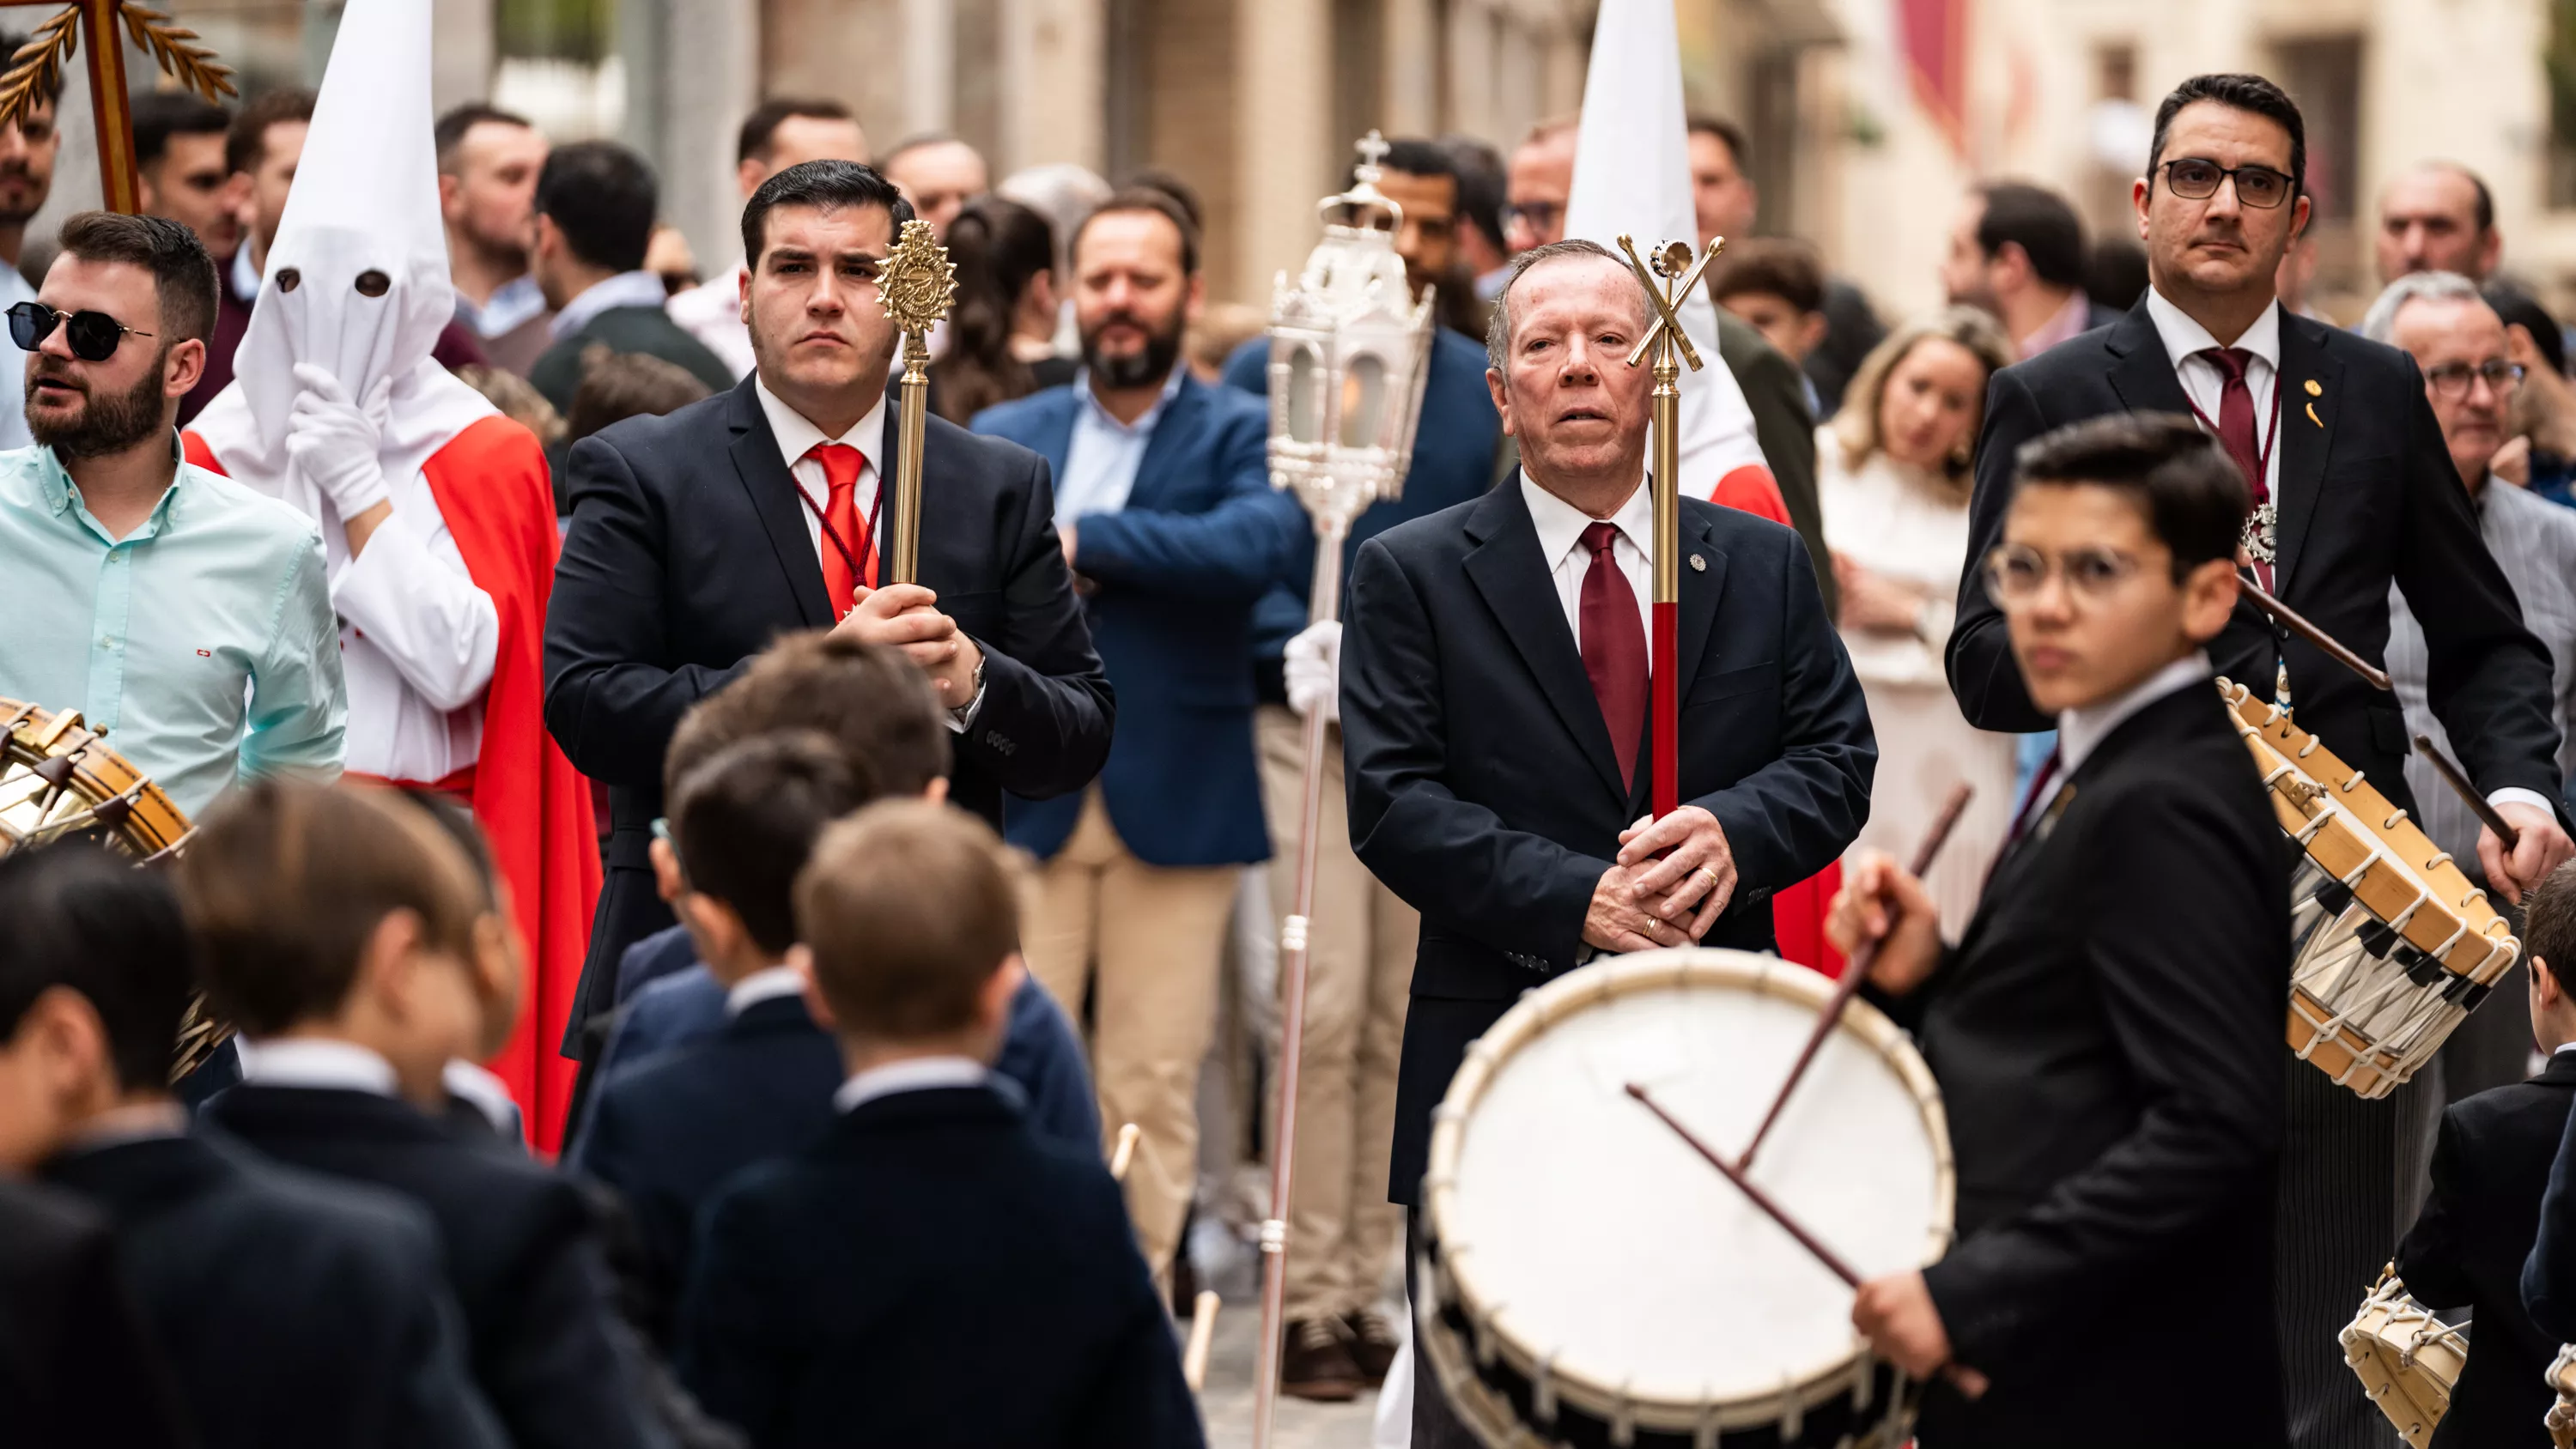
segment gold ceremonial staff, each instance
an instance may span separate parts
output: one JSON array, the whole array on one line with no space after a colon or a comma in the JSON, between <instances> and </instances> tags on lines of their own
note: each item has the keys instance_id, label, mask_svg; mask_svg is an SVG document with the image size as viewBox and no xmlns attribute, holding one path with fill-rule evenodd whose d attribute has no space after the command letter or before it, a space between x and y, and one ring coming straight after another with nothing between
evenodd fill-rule
<instances>
[{"instance_id":1,"label":"gold ceremonial staff","mask_svg":"<svg viewBox=\"0 0 2576 1449\"><path fill-rule=\"evenodd\" d=\"M881 583L918 582L922 465L926 431L928 332L947 316L956 296L955 269L929 223L917 218L906 222L878 274L880 304L903 335L903 357L893 514L885 530L890 546Z\"/></svg>"},{"instance_id":2,"label":"gold ceremonial staff","mask_svg":"<svg viewBox=\"0 0 2576 1449\"><path fill-rule=\"evenodd\" d=\"M1652 620L1650 727L1653 818L1660 819L1678 808L1678 694L1679 486L1678 381L1682 362L1695 372L1704 365L1676 312L1723 247L1723 239L1713 239L1694 264L1692 246L1680 241L1666 243L1654 251L1651 270L1626 233L1617 239L1650 303L1654 316L1649 331L1625 361L1632 368L1653 357L1652 429L1653 569L1650 612Z\"/></svg>"},{"instance_id":3,"label":"gold ceremonial staff","mask_svg":"<svg viewBox=\"0 0 2576 1449\"><path fill-rule=\"evenodd\" d=\"M1412 298L1402 260L1392 248L1402 209L1376 187L1388 144L1373 130L1361 143L1352 188L1320 202L1325 234L1294 283L1284 272L1276 278L1271 328L1269 460L1273 487L1295 494L1317 534L1309 619L1320 624L1338 619L1343 548L1353 523L1375 502L1397 498L1406 475L1432 347L1434 312L1432 292ZM1252 1449L1268 1449L1279 1380L1308 955L1330 726L1320 707L1304 719L1304 771L1294 898L1279 931L1282 1014L1270 1214L1262 1224L1263 1296L1256 1364Z\"/></svg>"}]
</instances>

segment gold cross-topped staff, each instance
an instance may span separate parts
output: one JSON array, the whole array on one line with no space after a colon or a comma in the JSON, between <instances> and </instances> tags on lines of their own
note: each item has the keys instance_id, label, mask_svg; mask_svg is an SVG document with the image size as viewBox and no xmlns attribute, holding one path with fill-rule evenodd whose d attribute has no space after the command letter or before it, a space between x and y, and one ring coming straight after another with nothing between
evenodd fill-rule
<instances>
[{"instance_id":1,"label":"gold cross-topped staff","mask_svg":"<svg viewBox=\"0 0 2576 1449\"><path fill-rule=\"evenodd\" d=\"M1695 372L1704 365L1676 311L1724 244L1714 239L1694 264L1690 243L1672 241L1655 250L1651 269L1627 234L1617 238L1655 314L1648 331L1625 361L1632 368L1652 354L1654 385L1651 402L1653 453L1651 472L1653 511L1650 686L1652 813L1658 820L1678 807L1678 716L1679 492L1678 381L1683 361Z\"/></svg>"},{"instance_id":2,"label":"gold cross-topped staff","mask_svg":"<svg viewBox=\"0 0 2576 1449\"><path fill-rule=\"evenodd\" d=\"M882 583L918 582L922 456L926 431L928 332L947 316L956 296L954 267L927 221L908 220L881 268L878 281L880 302L904 338L893 520L888 525L889 555Z\"/></svg>"},{"instance_id":3,"label":"gold cross-topped staff","mask_svg":"<svg viewBox=\"0 0 2576 1449\"><path fill-rule=\"evenodd\" d=\"M195 34L159 11L124 0L77 0L36 28L33 38L11 57L8 70L0 76L0 128L26 117L42 95L58 88L61 65L88 39L86 54L101 170L103 202L108 210L129 215L140 212L139 182L134 150L123 47L117 32L120 22L137 46L151 51L162 71L211 104L236 94L229 72Z\"/></svg>"}]
</instances>

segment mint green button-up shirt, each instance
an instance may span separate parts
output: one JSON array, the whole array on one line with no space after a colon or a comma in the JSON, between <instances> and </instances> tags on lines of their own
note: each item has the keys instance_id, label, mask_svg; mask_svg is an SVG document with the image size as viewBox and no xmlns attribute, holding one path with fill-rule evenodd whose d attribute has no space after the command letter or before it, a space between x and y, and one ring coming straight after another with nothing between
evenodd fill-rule
<instances>
[{"instance_id":1,"label":"mint green button-up shirt","mask_svg":"<svg viewBox=\"0 0 2576 1449\"><path fill-rule=\"evenodd\" d=\"M314 523L286 505L185 462L148 519L120 541L93 516L51 449L35 447L0 452L0 576L8 602L0 632L0 694L54 710L73 708L193 819L236 779L279 774L335 779L342 764L345 693L320 541Z\"/></svg>"}]
</instances>

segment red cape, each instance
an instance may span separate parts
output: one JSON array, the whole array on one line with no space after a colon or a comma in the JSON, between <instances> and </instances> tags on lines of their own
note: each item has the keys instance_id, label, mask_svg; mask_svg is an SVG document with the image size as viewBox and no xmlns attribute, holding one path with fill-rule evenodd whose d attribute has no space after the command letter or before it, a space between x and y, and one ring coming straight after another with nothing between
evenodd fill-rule
<instances>
[{"instance_id":1,"label":"red cape","mask_svg":"<svg viewBox=\"0 0 2576 1449\"><path fill-rule=\"evenodd\" d=\"M467 427L429 459L423 472L474 584L493 599L499 619L498 657L485 698L483 734L470 803L509 889L529 964L524 1009L507 1045L488 1066L506 1082L540 1151L559 1148L577 1067L549 1045L561 1041L576 992L602 876L589 788L553 740L542 720L541 638L559 545L549 475L540 444L525 428L496 414ZM187 460L214 471L225 470L197 433L182 435Z\"/></svg>"},{"instance_id":2,"label":"red cape","mask_svg":"<svg viewBox=\"0 0 2576 1449\"><path fill-rule=\"evenodd\" d=\"M1719 480L1709 501L1789 526L1791 522L1783 497L1767 465L1746 464L1729 471Z\"/></svg>"}]
</instances>

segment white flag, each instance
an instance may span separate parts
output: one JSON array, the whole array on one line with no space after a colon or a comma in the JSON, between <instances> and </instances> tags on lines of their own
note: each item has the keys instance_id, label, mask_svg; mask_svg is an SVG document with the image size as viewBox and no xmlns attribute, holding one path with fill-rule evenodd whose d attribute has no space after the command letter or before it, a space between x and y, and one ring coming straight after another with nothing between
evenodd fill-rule
<instances>
[{"instance_id":1,"label":"white flag","mask_svg":"<svg viewBox=\"0 0 2576 1449\"><path fill-rule=\"evenodd\" d=\"M1593 37L1565 235L1592 240L1615 250L1623 232L1650 261L1652 248L1672 239L1696 244L1698 235L1688 159L1687 123L1672 0L1602 0ZM1768 471L1743 394L1718 353L1715 309L1703 285L1676 308L1705 365L1695 373L1684 364L1680 386L1680 488L1686 496L1710 500L1728 475L1748 466Z\"/></svg>"}]
</instances>

